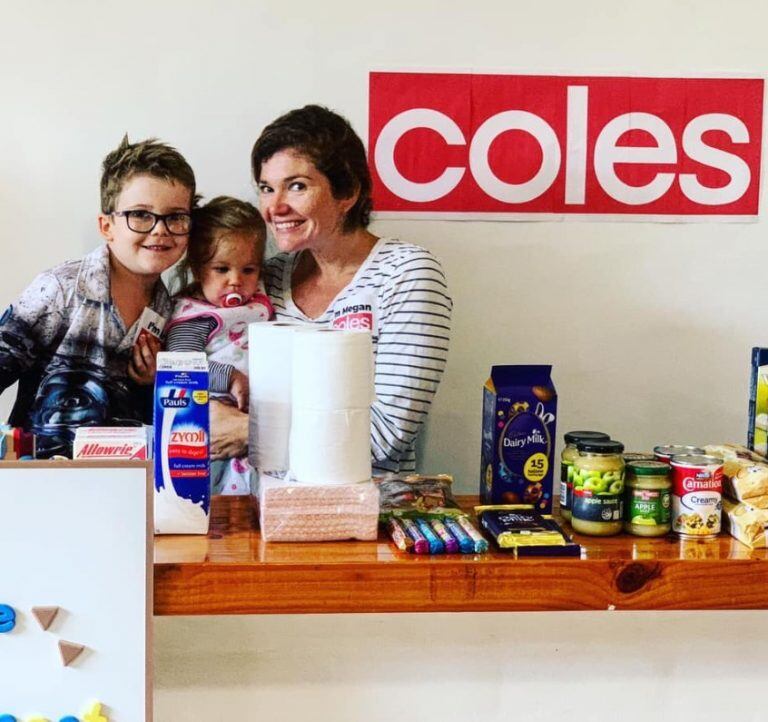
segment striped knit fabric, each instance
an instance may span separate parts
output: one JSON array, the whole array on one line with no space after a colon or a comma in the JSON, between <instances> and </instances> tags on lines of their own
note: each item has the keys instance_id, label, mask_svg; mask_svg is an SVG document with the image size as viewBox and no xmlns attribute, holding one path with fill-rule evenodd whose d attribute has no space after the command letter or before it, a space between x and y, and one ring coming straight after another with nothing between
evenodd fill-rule
<instances>
[{"instance_id":1,"label":"striped knit fabric","mask_svg":"<svg viewBox=\"0 0 768 722\"><path fill-rule=\"evenodd\" d=\"M375 359L375 382L377 399L372 408L371 446L374 473L415 471L415 440L441 379L446 362L449 344L452 305L443 271L437 259L426 249L394 239L382 238L377 243L350 283L337 296L326 311L316 319L308 319L293 302L290 281L297 258L296 254L280 254L268 260L264 268L264 283L276 312L275 320L345 328L372 328Z\"/></svg>"}]
</instances>

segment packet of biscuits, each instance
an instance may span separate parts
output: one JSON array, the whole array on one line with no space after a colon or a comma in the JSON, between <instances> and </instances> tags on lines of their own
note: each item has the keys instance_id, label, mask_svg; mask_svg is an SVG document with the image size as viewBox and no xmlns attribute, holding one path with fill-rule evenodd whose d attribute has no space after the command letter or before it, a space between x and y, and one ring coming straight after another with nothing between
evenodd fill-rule
<instances>
[{"instance_id":1,"label":"packet of biscuits","mask_svg":"<svg viewBox=\"0 0 768 722\"><path fill-rule=\"evenodd\" d=\"M753 549L759 549L768 548L768 510L756 508L744 503L738 503L724 497L723 502L723 516L724 526L735 539Z\"/></svg>"},{"instance_id":2,"label":"packet of biscuits","mask_svg":"<svg viewBox=\"0 0 768 722\"><path fill-rule=\"evenodd\" d=\"M716 445L706 445L704 449L708 455L717 456L724 460L735 459L747 460L762 463L768 463L768 459L758 453L738 444L727 443Z\"/></svg>"},{"instance_id":3,"label":"packet of biscuits","mask_svg":"<svg viewBox=\"0 0 768 722\"><path fill-rule=\"evenodd\" d=\"M768 463L764 458L745 448L730 444L708 446L704 447L707 454L723 457L723 483L725 495L736 501L741 502L758 509L768 509Z\"/></svg>"}]
</instances>

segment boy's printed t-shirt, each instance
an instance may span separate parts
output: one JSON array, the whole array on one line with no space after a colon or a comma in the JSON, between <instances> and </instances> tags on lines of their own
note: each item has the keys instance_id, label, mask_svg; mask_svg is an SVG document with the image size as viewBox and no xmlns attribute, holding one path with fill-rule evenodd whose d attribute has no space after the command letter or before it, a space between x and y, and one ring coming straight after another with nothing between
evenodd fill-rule
<instances>
[{"instance_id":1,"label":"boy's printed t-shirt","mask_svg":"<svg viewBox=\"0 0 768 722\"><path fill-rule=\"evenodd\" d=\"M138 328L138 321L127 331L111 298L108 248L104 244L80 260L67 262L42 273L0 317L0 389L4 389L18 380L20 389L8 423L33 431L37 436L38 455L62 454L70 456L75 427L90 425L137 425L151 422L151 386L139 387L127 377L128 364ZM171 302L163 282L158 281L150 308L161 316L170 317Z\"/></svg>"},{"instance_id":2,"label":"boy's printed t-shirt","mask_svg":"<svg viewBox=\"0 0 768 722\"><path fill-rule=\"evenodd\" d=\"M349 284L337 295L325 312L315 319L306 317L292 300L291 279L298 255L282 253L268 260L264 267L265 285L275 310L275 320L346 329L371 330L373 338L376 400L372 406L371 439L373 473L410 472L416 468L415 443L443 374L448 354L452 308L452 302L441 265L431 253L422 247L391 238L380 238Z\"/></svg>"}]
</instances>

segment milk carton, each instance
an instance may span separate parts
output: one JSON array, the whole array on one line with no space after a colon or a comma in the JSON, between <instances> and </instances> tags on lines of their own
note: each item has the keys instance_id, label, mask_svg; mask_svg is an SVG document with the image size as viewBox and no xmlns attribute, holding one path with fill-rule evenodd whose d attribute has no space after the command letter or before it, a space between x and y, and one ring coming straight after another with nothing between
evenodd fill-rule
<instances>
[{"instance_id":1,"label":"milk carton","mask_svg":"<svg viewBox=\"0 0 768 722\"><path fill-rule=\"evenodd\" d=\"M530 504L543 513L550 513L552 508L555 431L557 396L550 377L551 366L522 365L518 366L494 366L484 388L481 457L480 496L483 504Z\"/></svg>"},{"instance_id":2,"label":"milk carton","mask_svg":"<svg viewBox=\"0 0 768 722\"><path fill-rule=\"evenodd\" d=\"M208 368L206 354L193 352L160 352L157 357L157 371L155 385L154 429L155 439L155 532L159 534L206 534L208 530L210 499L209 411L208 404Z\"/></svg>"}]
</instances>

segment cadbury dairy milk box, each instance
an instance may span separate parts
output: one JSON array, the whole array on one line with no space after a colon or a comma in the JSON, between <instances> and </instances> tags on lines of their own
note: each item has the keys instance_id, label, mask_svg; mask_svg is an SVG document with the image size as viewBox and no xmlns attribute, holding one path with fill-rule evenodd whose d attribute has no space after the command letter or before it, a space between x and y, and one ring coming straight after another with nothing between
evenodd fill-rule
<instances>
[{"instance_id":1,"label":"cadbury dairy milk box","mask_svg":"<svg viewBox=\"0 0 768 722\"><path fill-rule=\"evenodd\" d=\"M155 443L155 534L207 534L209 521L210 491L209 413L208 398L208 368L206 354L199 352L160 352L157 357L157 371L155 383L154 425Z\"/></svg>"},{"instance_id":2,"label":"cadbury dairy milk box","mask_svg":"<svg viewBox=\"0 0 768 722\"><path fill-rule=\"evenodd\" d=\"M492 367L491 375L484 387L482 426L480 496L483 504L531 504L542 513L550 513L552 509L554 454L557 396L551 380L551 365L510 365Z\"/></svg>"}]
</instances>

